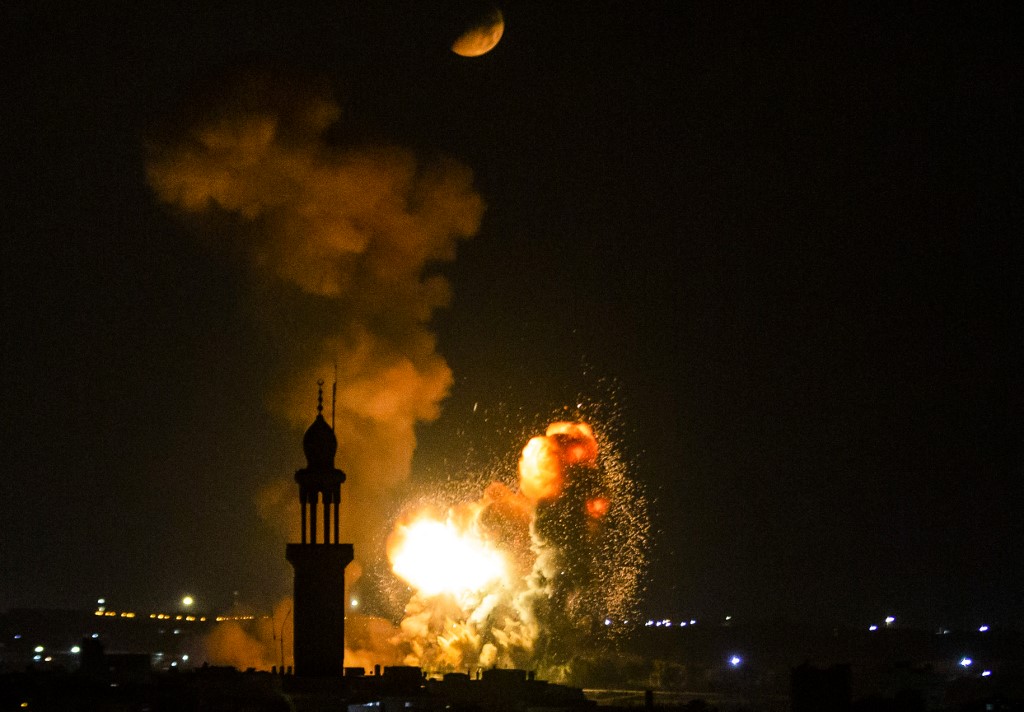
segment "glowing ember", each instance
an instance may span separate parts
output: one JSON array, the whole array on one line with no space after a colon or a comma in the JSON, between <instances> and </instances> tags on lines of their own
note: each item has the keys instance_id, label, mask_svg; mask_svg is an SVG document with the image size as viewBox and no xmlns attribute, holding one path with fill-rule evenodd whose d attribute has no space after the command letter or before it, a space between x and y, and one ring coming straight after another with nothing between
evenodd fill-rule
<instances>
[{"instance_id":1,"label":"glowing ember","mask_svg":"<svg viewBox=\"0 0 1024 712\"><path fill-rule=\"evenodd\" d=\"M609 500L604 497L596 497L587 501L586 506L587 513L591 518L598 519L603 518L608 512L610 504Z\"/></svg>"},{"instance_id":2,"label":"glowing ember","mask_svg":"<svg viewBox=\"0 0 1024 712\"><path fill-rule=\"evenodd\" d=\"M445 593L460 595L480 591L499 582L506 576L507 567L503 555L480 537L479 532L459 527L449 518L446 522L431 518L429 514L423 514L408 524L399 524L387 545L393 571L423 595L430 596Z\"/></svg>"}]
</instances>

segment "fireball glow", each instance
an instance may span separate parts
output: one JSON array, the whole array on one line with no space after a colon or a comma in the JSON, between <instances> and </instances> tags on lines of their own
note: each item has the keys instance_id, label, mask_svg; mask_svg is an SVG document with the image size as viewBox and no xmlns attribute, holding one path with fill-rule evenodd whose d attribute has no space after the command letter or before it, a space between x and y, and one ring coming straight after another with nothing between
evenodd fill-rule
<instances>
[{"instance_id":1,"label":"fireball glow","mask_svg":"<svg viewBox=\"0 0 1024 712\"><path fill-rule=\"evenodd\" d=\"M540 667L553 677L563 676L581 647L595 647L616 634L615 627L605 626L595 635L593 621L630 619L634 615L645 564L649 528L643 495L626 475L625 467L613 449L600 450L593 429L585 422L553 422L543 434L529 439L518 460L518 490L512 486L514 472L480 483L480 492L443 489L411 506L399 517L386 543L392 572L410 588L404 593L395 592L395 601L405 609L394 643L403 651L402 663L444 672L476 667Z\"/></svg>"},{"instance_id":2,"label":"fireball glow","mask_svg":"<svg viewBox=\"0 0 1024 712\"><path fill-rule=\"evenodd\" d=\"M423 595L431 596L446 593L457 595L481 591L494 585L507 575L507 564L501 553L470 529L460 529L450 520L441 522L425 514L408 524L399 526L389 547L391 554L393 571Z\"/></svg>"}]
</instances>

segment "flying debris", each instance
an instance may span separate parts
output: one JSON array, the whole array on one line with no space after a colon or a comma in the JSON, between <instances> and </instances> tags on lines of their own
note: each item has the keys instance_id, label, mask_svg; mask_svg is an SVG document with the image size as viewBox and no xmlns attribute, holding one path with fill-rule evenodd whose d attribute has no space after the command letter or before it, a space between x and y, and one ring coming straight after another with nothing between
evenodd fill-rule
<instances>
[{"instance_id":1,"label":"flying debris","mask_svg":"<svg viewBox=\"0 0 1024 712\"><path fill-rule=\"evenodd\" d=\"M412 593L405 604L399 635L407 652L403 663L440 671L456 671L469 667L510 666L544 670L548 677L557 677L583 645L596 645L621 631L604 621L629 620L634 616L643 571L648 530L646 502L612 450L600 451L592 427L584 422L555 422L523 447L516 488L497 481L487 485L478 499L446 501L443 493L432 503L416 503L399 518L386 545L393 573L405 582Z\"/></svg>"}]
</instances>

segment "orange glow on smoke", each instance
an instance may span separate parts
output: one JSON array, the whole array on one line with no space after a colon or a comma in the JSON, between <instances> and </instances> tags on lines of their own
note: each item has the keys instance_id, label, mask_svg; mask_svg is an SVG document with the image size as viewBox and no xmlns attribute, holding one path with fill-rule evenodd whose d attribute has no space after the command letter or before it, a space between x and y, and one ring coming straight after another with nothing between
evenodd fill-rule
<instances>
[{"instance_id":1,"label":"orange glow on smoke","mask_svg":"<svg viewBox=\"0 0 1024 712\"><path fill-rule=\"evenodd\" d=\"M561 447L564 464L569 465L583 464L589 466L595 466L598 452L598 445L592 430L588 423L578 422L556 422L549 425L546 431L546 436L557 441Z\"/></svg>"},{"instance_id":2,"label":"orange glow on smoke","mask_svg":"<svg viewBox=\"0 0 1024 712\"><path fill-rule=\"evenodd\" d=\"M549 425L544 436L536 436L528 442L519 461L520 489L523 495L533 501L557 498L561 493L564 485L565 467L576 465L595 466L598 452L597 442L589 425L581 422L557 422Z\"/></svg>"},{"instance_id":3,"label":"orange glow on smoke","mask_svg":"<svg viewBox=\"0 0 1024 712\"><path fill-rule=\"evenodd\" d=\"M536 436L531 439L524 448L519 463L520 491L531 500L548 499L556 497L561 493L562 483L562 467L558 443L545 436Z\"/></svg>"},{"instance_id":4,"label":"orange glow on smoke","mask_svg":"<svg viewBox=\"0 0 1024 712\"><path fill-rule=\"evenodd\" d=\"M607 513L609 509L610 503L608 499L604 497L596 497L587 501L586 506L587 513L591 518L598 519L603 518Z\"/></svg>"}]
</instances>

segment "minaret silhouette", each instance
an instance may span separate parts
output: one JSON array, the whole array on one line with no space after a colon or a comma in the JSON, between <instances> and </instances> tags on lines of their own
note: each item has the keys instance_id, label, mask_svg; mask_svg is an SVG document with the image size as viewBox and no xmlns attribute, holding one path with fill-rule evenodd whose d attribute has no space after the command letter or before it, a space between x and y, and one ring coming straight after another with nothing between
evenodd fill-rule
<instances>
[{"instance_id":1,"label":"minaret silhouette","mask_svg":"<svg viewBox=\"0 0 1024 712\"><path fill-rule=\"evenodd\" d=\"M338 443L334 431L323 417L323 382L319 381L317 416L304 435L303 447L308 466L297 471L295 477L298 484L301 513L301 542L287 544L286 557L294 569L293 647L295 675L303 677L339 677L343 674L344 658L344 627L346 602L344 578L344 570L353 559L353 545L339 543L339 514L341 485L346 479L346 474L333 465ZM322 501L322 541L317 542L318 505Z\"/></svg>"}]
</instances>

